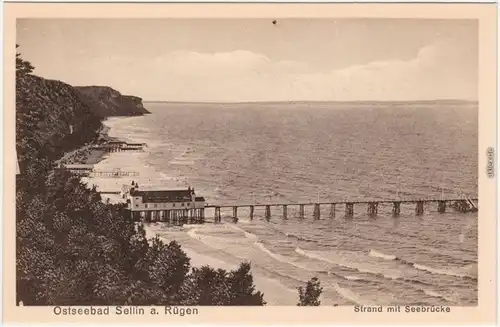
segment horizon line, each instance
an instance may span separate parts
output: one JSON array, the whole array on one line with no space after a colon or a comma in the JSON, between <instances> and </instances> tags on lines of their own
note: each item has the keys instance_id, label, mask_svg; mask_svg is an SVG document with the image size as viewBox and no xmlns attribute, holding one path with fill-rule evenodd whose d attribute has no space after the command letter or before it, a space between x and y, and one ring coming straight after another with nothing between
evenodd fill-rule
<instances>
[{"instance_id":1,"label":"horizon line","mask_svg":"<svg viewBox=\"0 0 500 327\"><path fill-rule=\"evenodd\" d=\"M290 103L288 104L297 103L351 103L360 104L367 103L365 104L382 103L424 103L447 102L476 103L480 100L454 99L444 99L422 100L290 100L254 101L182 101L160 100L141 100L145 103L160 103L183 104L262 104L285 103Z\"/></svg>"}]
</instances>

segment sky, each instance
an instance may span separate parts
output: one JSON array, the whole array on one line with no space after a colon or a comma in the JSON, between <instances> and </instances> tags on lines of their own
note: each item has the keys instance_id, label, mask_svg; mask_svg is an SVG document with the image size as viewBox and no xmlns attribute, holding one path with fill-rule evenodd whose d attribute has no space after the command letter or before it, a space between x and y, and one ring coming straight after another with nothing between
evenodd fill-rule
<instances>
[{"instance_id":1,"label":"sky","mask_svg":"<svg viewBox=\"0 0 500 327\"><path fill-rule=\"evenodd\" d=\"M268 19L20 19L17 23L17 42L20 46L18 51L35 66L35 74L46 78L60 80L73 85L109 85L123 94L136 95L147 101L228 102L265 101L395 101L453 99L478 100L478 23L474 20L372 19L277 19L277 25Z\"/></svg>"}]
</instances>

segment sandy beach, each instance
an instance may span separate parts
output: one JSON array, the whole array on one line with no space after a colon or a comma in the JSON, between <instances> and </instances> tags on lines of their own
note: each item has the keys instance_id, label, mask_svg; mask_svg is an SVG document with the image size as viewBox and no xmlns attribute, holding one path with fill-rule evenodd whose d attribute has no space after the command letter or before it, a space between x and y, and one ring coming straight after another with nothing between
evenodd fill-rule
<instances>
[{"instance_id":1,"label":"sandy beach","mask_svg":"<svg viewBox=\"0 0 500 327\"><path fill-rule=\"evenodd\" d=\"M94 165L98 163L104 159L106 155L106 151L94 149L93 150L92 146L103 142L112 141L117 139L108 135L110 128L104 124L99 133L98 139L93 142L85 145L70 152L64 154L64 156L56 162L56 165L67 164L83 164Z\"/></svg>"}]
</instances>

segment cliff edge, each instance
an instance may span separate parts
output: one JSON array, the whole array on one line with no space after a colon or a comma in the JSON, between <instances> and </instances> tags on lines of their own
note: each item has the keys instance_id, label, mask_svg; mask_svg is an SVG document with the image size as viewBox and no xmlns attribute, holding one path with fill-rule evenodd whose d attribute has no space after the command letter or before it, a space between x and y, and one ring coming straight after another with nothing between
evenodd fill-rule
<instances>
[{"instance_id":1,"label":"cliff edge","mask_svg":"<svg viewBox=\"0 0 500 327\"><path fill-rule=\"evenodd\" d=\"M136 96L124 95L110 87L104 86L82 86L78 87L75 87L78 91L82 93L84 98L90 103L95 104L92 106L96 109L94 111L99 117L122 116L136 116L151 113L144 108L141 98Z\"/></svg>"},{"instance_id":2,"label":"cliff edge","mask_svg":"<svg viewBox=\"0 0 500 327\"><path fill-rule=\"evenodd\" d=\"M60 81L46 79L32 74L32 67L23 71L24 62L19 62L16 77L16 147L21 171L25 169L27 164L37 158L46 158L50 160L56 160L65 152L75 149L95 139L102 127L102 119L111 116L135 116L149 113L143 106L141 98L133 96L125 96L110 87L76 87Z\"/></svg>"}]
</instances>

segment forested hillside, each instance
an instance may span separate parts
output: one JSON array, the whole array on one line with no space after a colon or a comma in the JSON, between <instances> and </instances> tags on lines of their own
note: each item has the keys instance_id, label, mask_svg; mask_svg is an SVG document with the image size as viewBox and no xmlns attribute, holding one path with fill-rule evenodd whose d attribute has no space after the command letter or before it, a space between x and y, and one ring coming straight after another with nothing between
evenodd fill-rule
<instances>
[{"instance_id":1,"label":"forested hillside","mask_svg":"<svg viewBox=\"0 0 500 327\"><path fill-rule=\"evenodd\" d=\"M54 160L60 157L64 151L78 147L94 138L101 126L101 119L89 102L78 90L67 84L57 81L49 81L33 75L33 67L18 55L16 65L16 139L21 171L16 180L16 225L17 233L16 256L16 271L17 301L27 305L90 305L146 304L223 305L264 305L263 294L255 290L249 264L244 264L236 271L215 270L209 267L195 269L190 267L190 260L175 241L165 244L157 238L148 243L142 226L136 226L128 218L123 205L113 205L102 202L99 192L81 183L79 179L66 172L49 173Z\"/></svg>"}]
</instances>

